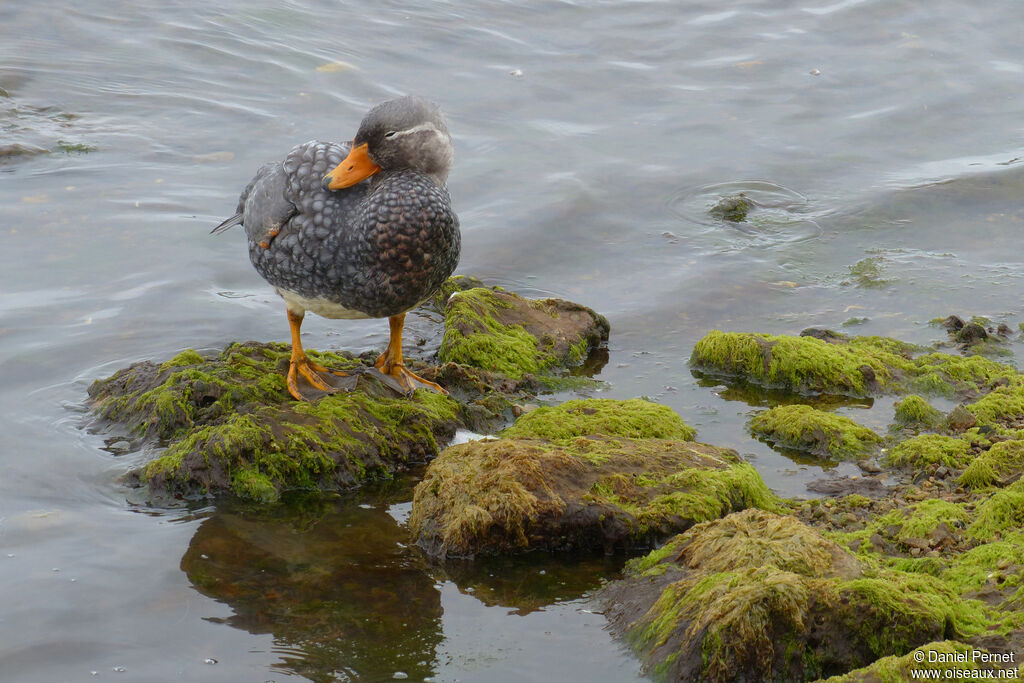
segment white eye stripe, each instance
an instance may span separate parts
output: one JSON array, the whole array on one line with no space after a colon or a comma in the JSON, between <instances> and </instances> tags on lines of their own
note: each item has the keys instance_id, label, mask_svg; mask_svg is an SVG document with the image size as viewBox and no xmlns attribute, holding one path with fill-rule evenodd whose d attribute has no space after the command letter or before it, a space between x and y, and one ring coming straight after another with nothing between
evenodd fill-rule
<instances>
[{"instance_id":1,"label":"white eye stripe","mask_svg":"<svg viewBox=\"0 0 1024 683\"><path fill-rule=\"evenodd\" d=\"M402 131L390 131L385 137L392 139L402 136L404 136L423 131L431 131L437 135L441 135L441 131L437 128L435 124L431 122L425 122Z\"/></svg>"}]
</instances>

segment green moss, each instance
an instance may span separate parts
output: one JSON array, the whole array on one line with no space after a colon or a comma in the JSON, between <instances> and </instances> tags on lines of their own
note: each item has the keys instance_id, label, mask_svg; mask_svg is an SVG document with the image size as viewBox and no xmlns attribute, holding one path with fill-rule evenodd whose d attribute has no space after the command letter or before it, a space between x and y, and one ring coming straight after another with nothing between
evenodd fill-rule
<instances>
[{"instance_id":1,"label":"green moss","mask_svg":"<svg viewBox=\"0 0 1024 683\"><path fill-rule=\"evenodd\" d=\"M943 423L944 417L943 413L933 407L922 397L914 393L905 397L896 404L895 408L894 421L901 426L923 429L935 429Z\"/></svg>"},{"instance_id":2,"label":"green moss","mask_svg":"<svg viewBox=\"0 0 1024 683\"><path fill-rule=\"evenodd\" d=\"M187 349L166 362L162 363L159 367L161 371L177 367L181 367L202 364L205 360L199 353L192 349Z\"/></svg>"},{"instance_id":3,"label":"green moss","mask_svg":"<svg viewBox=\"0 0 1024 683\"><path fill-rule=\"evenodd\" d=\"M944 523L952 529L967 522L969 517L962 504L954 503L938 499L926 499L910 507L909 514L898 535L901 540L912 538L925 538L934 531L939 524Z\"/></svg>"},{"instance_id":4,"label":"green moss","mask_svg":"<svg viewBox=\"0 0 1024 683\"><path fill-rule=\"evenodd\" d=\"M773 507L776 500L753 467L739 460L734 452L687 441L615 437L577 438L562 446L535 439L505 439L464 444L446 449L430 466L415 492L410 527L425 550L437 556L465 556L480 553L561 547L568 541L575 547L602 547L643 545L700 521L752 506ZM573 515L562 516L569 505Z\"/></svg>"},{"instance_id":5,"label":"green moss","mask_svg":"<svg viewBox=\"0 0 1024 683\"><path fill-rule=\"evenodd\" d=\"M740 462L723 469L689 469L671 473L665 476L641 476L637 482L640 486L666 492L655 495L642 507L631 505L620 496L613 495L603 498L595 495L596 500L618 506L628 512L635 518L638 532L644 534L667 527L672 519L684 519L699 522L716 519L731 511L752 507L775 509L775 498L754 467L748 463Z\"/></svg>"},{"instance_id":6,"label":"green moss","mask_svg":"<svg viewBox=\"0 0 1024 683\"><path fill-rule=\"evenodd\" d=\"M863 288L882 288L894 281L883 277L882 257L873 256L861 260L849 267L849 278L842 283Z\"/></svg>"},{"instance_id":7,"label":"green moss","mask_svg":"<svg viewBox=\"0 0 1024 683\"><path fill-rule=\"evenodd\" d=\"M961 528L971 518L962 503L954 503L938 499L926 499L908 507L902 507L869 518L863 528L848 532L837 532L829 535L847 548L856 548L858 557L879 560L878 554L868 539L876 534L891 542L912 547L916 544L907 543L915 539L926 539L943 522L951 529ZM904 571L917 572L923 569L917 565L926 560L914 558L885 558L886 565ZM931 573L937 575L942 567L937 565Z\"/></svg>"},{"instance_id":8,"label":"green moss","mask_svg":"<svg viewBox=\"0 0 1024 683\"><path fill-rule=\"evenodd\" d=\"M979 601L967 600L935 576L877 569L860 564L837 546L793 518L751 510L696 526L646 558L627 565L627 581L662 581L661 594L627 631L627 638L646 660L648 667L674 679L686 671L693 677L698 666L701 680L734 680L748 672L769 680L804 680L821 674L824 659L832 668L905 652L931 639L971 637L989 630L999 616ZM616 600L630 600L629 593L618 593ZM844 644L840 652L832 648L835 642Z\"/></svg>"},{"instance_id":9,"label":"green moss","mask_svg":"<svg viewBox=\"0 0 1024 683\"><path fill-rule=\"evenodd\" d=\"M685 627L679 651L700 651L703 662L701 676L703 680L732 680L738 668L770 673L775 653L774 632L790 633L803 631L808 620L812 594L822 583L769 565L740 571L703 574L681 580L667 587L641 622L642 627L633 633L633 647L646 651L656 649Z\"/></svg>"},{"instance_id":10,"label":"green moss","mask_svg":"<svg viewBox=\"0 0 1024 683\"><path fill-rule=\"evenodd\" d=\"M639 399L622 400L602 399L583 399L569 401L555 406L538 408L522 416L501 434L507 438L539 438L565 445L577 437L592 435L620 436L635 438L654 438L692 440L695 435L694 429L686 424L676 413L666 406Z\"/></svg>"},{"instance_id":11,"label":"green moss","mask_svg":"<svg viewBox=\"0 0 1024 683\"><path fill-rule=\"evenodd\" d=\"M510 307L489 289L475 288L454 293L448 303L446 311L445 332L439 352L439 358L445 362L453 362L502 373L514 379L520 379L525 373L534 374L554 364L557 359L542 352L537 338L520 325L502 325L496 318L497 309Z\"/></svg>"},{"instance_id":12,"label":"green moss","mask_svg":"<svg viewBox=\"0 0 1024 683\"><path fill-rule=\"evenodd\" d=\"M280 494L274 484L268 476L252 469L240 469L233 475L231 490L240 498L261 503L271 503L276 501L280 498Z\"/></svg>"},{"instance_id":13,"label":"green moss","mask_svg":"<svg viewBox=\"0 0 1024 683\"><path fill-rule=\"evenodd\" d=\"M705 521L670 540L665 546L627 564L626 575L638 575L658 563L673 563L710 572L728 572L770 565L783 570L810 577L850 576L860 572L857 563L836 544L793 517L754 508L750 508L712 521Z\"/></svg>"},{"instance_id":14,"label":"green moss","mask_svg":"<svg viewBox=\"0 0 1024 683\"><path fill-rule=\"evenodd\" d=\"M904 683L910 680L971 680L971 676L946 675L946 672L985 671L984 665L972 661L972 653L980 649L975 646L970 646L960 642L946 640L932 642L921 646L904 655L892 655L878 659L869 666L826 679L821 683ZM926 672L936 672L940 675L929 677ZM965 661L956 661L960 657Z\"/></svg>"},{"instance_id":15,"label":"green moss","mask_svg":"<svg viewBox=\"0 0 1024 683\"><path fill-rule=\"evenodd\" d=\"M207 495L229 491L244 498L267 501L288 489L331 489L359 484L367 479L387 476L393 468L428 459L439 451L438 432L450 436L457 422L459 404L446 395L420 390L411 398L399 397L366 378L356 391L326 396L314 402L295 403L287 395L279 368L286 367L290 347L281 344L259 345L232 344L216 358L205 359L193 351L186 351L160 366L144 362L94 385L91 391L99 411L108 418L127 421L132 431L165 439L170 442L165 452L136 473L158 494ZM308 351L314 360L330 367L351 368L359 362L334 354Z\"/></svg>"},{"instance_id":16,"label":"green moss","mask_svg":"<svg viewBox=\"0 0 1024 683\"><path fill-rule=\"evenodd\" d=\"M994 425L1024 415L1024 383L1018 381L1009 386L998 387L975 402L967 405L966 409L974 415L980 425Z\"/></svg>"},{"instance_id":17,"label":"green moss","mask_svg":"<svg viewBox=\"0 0 1024 683\"><path fill-rule=\"evenodd\" d=\"M984 604L978 601L963 599L941 580L928 575L889 572L876 577L866 577L841 583L838 587L841 602L855 608L844 612L849 624L869 647L874 655L879 657L907 651L917 645L926 634L954 637L970 636L984 631L991 622L990 615Z\"/></svg>"},{"instance_id":18,"label":"green moss","mask_svg":"<svg viewBox=\"0 0 1024 683\"><path fill-rule=\"evenodd\" d=\"M990 449L981 453L972 460L959 478L960 484L974 488L982 488L987 486L1004 485L1020 478L1024 470L1024 441L1016 440L995 442Z\"/></svg>"},{"instance_id":19,"label":"green moss","mask_svg":"<svg viewBox=\"0 0 1024 683\"><path fill-rule=\"evenodd\" d=\"M962 439L936 434L923 434L901 442L887 453L885 460L889 464L896 467L906 467L919 470L935 463L956 469L964 468L969 461L970 443Z\"/></svg>"},{"instance_id":20,"label":"green moss","mask_svg":"<svg viewBox=\"0 0 1024 683\"><path fill-rule=\"evenodd\" d=\"M978 391L1018 376L1012 367L979 357L964 357L933 353L912 357L919 348L893 339L878 337L857 337L832 343L811 337L720 332L716 330L709 333L697 343L690 361L696 370L740 377L751 382L804 394L829 393L862 397L888 393L915 391L923 394L951 396Z\"/></svg>"},{"instance_id":21,"label":"green moss","mask_svg":"<svg viewBox=\"0 0 1024 683\"><path fill-rule=\"evenodd\" d=\"M865 496L858 494L850 494L841 499L844 505L848 508L853 509L869 507L871 503L871 499Z\"/></svg>"},{"instance_id":22,"label":"green moss","mask_svg":"<svg viewBox=\"0 0 1024 683\"><path fill-rule=\"evenodd\" d=\"M750 422L750 428L753 434L773 442L778 446L809 452L818 456L845 459L861 457L876 450L882 440L876 433L846 417L819 410L806 405L795 404L775 407L756 415Z\"/></svg>"},{"instance_id":23,"label":"green moss","mask_svg":"<svg viewBox=\"0 0 1024 683\"><path fill-rule=\"evenodd\" d=\"M949 567L941 573L941 578L956 591L961 594L980 590L987 584L994 581L1004 586L1019 586L1024 584L1024 532L1015 530L1007 532L1002 540L987 542L950 559Z\"/></svg>"},{"instance_id":24,"label":"green moss","mask_svg":"<svg viewBox=\"0 0 1024 683\"><path fill-rule=\"evenodd\" d=\"M977 507L973 522L967 529L968 534L974 538L981 540L990 540L1003 536L1024 526L1024 480L1019 480L1006 488L995 491Z\"/></svg>"},{"instance_id":25,"label":"green moss","mask_svg":"<svg viewBox=\"0 0 1024 683\"><path fill-rule=\"evenodd\" d=\"M716 330L709 333L696 344L690 363L697 369L741 376L749 381L801 393L832 393L856 396L869 396L876 392L875 382L884 389L895 381L897 369L911 362L892 352L894 340L879 342L872 338L855 338L858 343L831 343L812 337L721 332Z\"/></svg>"},{"instance_id":26,"label":"green moss","mask_svg":"<svg viewBox=\"0 0 1024 683\"><path fill-rule=\"evenodd\" d=\"M95 146L83 143L77 143L59 140L55 148L55 151L59 151L69 155L73 153L78 154L83 154L93 152L97 149Z\"/></svg>"}]
</instances>

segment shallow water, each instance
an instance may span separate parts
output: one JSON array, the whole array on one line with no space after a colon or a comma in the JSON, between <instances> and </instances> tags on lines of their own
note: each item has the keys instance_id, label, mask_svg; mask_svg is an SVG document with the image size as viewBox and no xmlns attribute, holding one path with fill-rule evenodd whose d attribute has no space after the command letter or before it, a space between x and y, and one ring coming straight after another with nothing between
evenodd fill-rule
<instances>
[{"instance_id":1,"label":"shallow water","mask_svg":"<svg viewBox=\"0 0 1024 683\"><path fill-rule=\"evenodd\" d=\"M85 387L134 360L165 358L184 348L217 349L232 340L287 340L283 306L249 266L239 234L210 238L207 230L232 212L237 194L259 164L310 138L348 139L368 105L399 93L425 93L446 109L458 153L449 185L465 231L461 271L530 295L549 294L580 301L606 314L612 323L602 397L648 396L671 406L699 430L700 439L746 453L777 492L798 496L823 467L779 455L747 434L744 423L756 409L779 399L695 379L686 363L695 341L710 329L795 333L814 324L928 344L946 336L927 321L950 314L984 315L1015 328L1024 318L1019 240L1024 182L1020 95L1024 71L1019 2L812 0L797 2L378 3L371 7L307 0L279 3L180 0L154 8L118 1L0 4L0 201L4 242L0 283L0 404L3 438L0 495L0 675L3 680L383 680L401 671L414 680L630 680L640 676L638 664L610 639L587 596L622 560L557 558L436 569L404 546L409 481L313 504L300 499L278 509L151 510L133 503L116 478L145 455L103 451L104 437L81 429ZM308 319L308 345L364 351L384 346L386 325ZM746 223L731 225L706 213L723 196L743 191L759 204ZM891 418L890 400L849 403L840 410L882 430ZM877 258L879 286L857 286L848 268L867 257Z\"/></svg>"}]
</instances>

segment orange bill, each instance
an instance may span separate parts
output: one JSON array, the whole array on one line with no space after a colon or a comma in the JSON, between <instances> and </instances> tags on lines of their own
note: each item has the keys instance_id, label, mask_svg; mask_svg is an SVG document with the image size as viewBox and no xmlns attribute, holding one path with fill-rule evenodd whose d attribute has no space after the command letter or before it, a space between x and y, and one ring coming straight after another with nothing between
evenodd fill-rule
<instances>
[{"instance_id":1,"label":"orange bill","mask_svg":"<svg viewBox=\"0 0 1024 683\"><path fill-rule=\"evenodd\" d=\"M368 145L365 143L352 149L346 158L323 178L324 187L330 190L335 190L350 187L358 183L381 170L379 166L371 160L368 154Z\"/></svg>"}]
</instances>

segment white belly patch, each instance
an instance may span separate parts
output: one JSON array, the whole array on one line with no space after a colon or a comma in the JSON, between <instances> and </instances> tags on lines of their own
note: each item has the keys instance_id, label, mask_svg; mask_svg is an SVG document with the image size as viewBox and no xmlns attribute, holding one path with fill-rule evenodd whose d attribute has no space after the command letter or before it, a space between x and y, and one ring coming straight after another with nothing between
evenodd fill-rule
<instances>
[{"instance_id":1,"label":"white belly patch","mask_svg":"<svg viewBox=\"0 0 1024 683\"><path fill-rule=\"evenodd\" d=\"M276 289L277 293L284 299L289 309L296 313L309 311L326 318L333 319L364 319L374 317L361 311L346 308L336 303L323 298L308 298L287 290Z\"/></svg>"}]
</instances>

